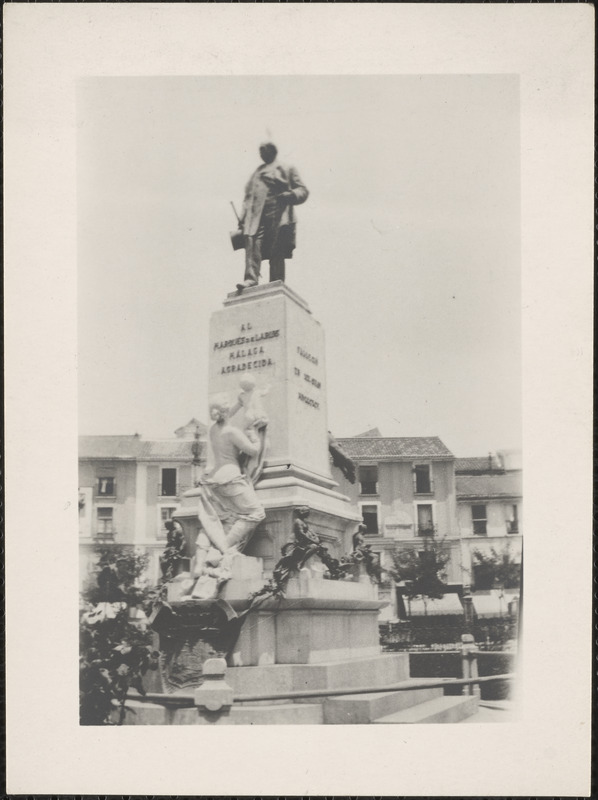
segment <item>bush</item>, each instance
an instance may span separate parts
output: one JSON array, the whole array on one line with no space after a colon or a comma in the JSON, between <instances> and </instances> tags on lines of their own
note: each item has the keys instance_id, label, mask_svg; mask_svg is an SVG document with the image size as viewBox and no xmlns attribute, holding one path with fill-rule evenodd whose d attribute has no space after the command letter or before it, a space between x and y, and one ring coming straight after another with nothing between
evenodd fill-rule
<instances>
[{"instance_id":1,"label":"bush","mask_svg":"<svg viewBox=\"0 0 598 800\"><path fill-rule=\"evenodd\" d=\"M144 624L130 620L130 610L151 601L151 592L140 579L147 566L147 555L136 553L132 548L115 546L97 550L98 558L95 580L90 581L83 594L83 608L80 621L80 725L112 725L112 712L118 708L117 724L122 724L126 711L125 702L129 689L133 688L145 695L142 679L147 670L157 668L158 653L151 646L152 634Z\"/></svg>"}]
</instances>

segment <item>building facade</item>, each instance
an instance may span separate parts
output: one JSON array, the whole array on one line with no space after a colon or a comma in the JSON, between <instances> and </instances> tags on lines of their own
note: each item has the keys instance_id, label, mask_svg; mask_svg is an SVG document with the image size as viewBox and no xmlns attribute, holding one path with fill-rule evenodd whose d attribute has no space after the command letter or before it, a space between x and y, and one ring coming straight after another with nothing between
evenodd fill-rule
<instances>
[{"instance_id":1,"label":"building facade","mask_svg":"<svg viewBox=\"0 0 598 800\"><path fill-rule=\"evenodd\" d=\"M115 544L132 545L145 550L150 556L149 577L153 582L159 578L159 556L165 547L166 531L164 524L172 515L179 503L181 494L194 485L194 462L199 463L206 430L204 425L193 419L186 425L176 430L174 438L165 440L145 440L139 434L120 436L80 436L79 441L79 519L80 575L83 581L92 562L91 554L96 546Z\"/></svg>"},{"instance_id":2,"label":"building facade","mask_svg":"<svg viewBox=\"0 0 598 800\"><path fill-rule=\"evenodd\" d=\"M461 607L455 595L471 590L481 613L498 613L502 600L501 589L488 585L488 577L479 561L485 557L506 560L520 565L522 560L522 485L521 452L511 450L480 458L455 458L438 437L383 438L377 428L355 437L338 439L338 443L356 465L356 480L353 485L337 468L332 471L341 491L358 506L367 529L366 537L373 550L379 553L382 569L392 567L392 552L408 549L423 553L423 537L431 533L444 544L450 556L446 569L447 596L438 604L439 612L456 613ZM388 581L382 588L382 596L390 603L383 617L394 618L403 614L393 586ZM508 600L519 594L511 588Z\"/></svg>"},{"instance_id":3,"label":"building facade","mask_svg":"<svg viewBox=\"0 0 598 800\"><path fill-rule=\"evenodd\" d=\"M511 450L498 452L485 458L457 458L455 464L458 516L461 540L464 584L470 584L476 592L490 590L476 554L506 559L521 564L523 544L522 513L522 475L521 452Z\"/></svg>"},{"instance_id":4,"label":"building facade","mask_svg":"<svg viewBox=\"0 0 598 800\"><path fill-rule=\"evenodd\" d=\"M457 595L470 587L476 595L487 590L477 554L522 562L522 484L521 453L507 450L484 458L456 458L438 437L384 437L375 429L359 436L335 440L355 465L355 483L351 483L338 467L330 467L339 489L358 509L367 528L366 541L379 556L383 571L392 567L392 552L412 549L422 554L426 537L433 534L437 541L442 541L449 555L446 571L447 597L440 605L457 605ZM94 560L90 557L97 545L124 544L141 548L150 555L149 580L156 582L160 576L159 558L166 544L165 522L170 519L180 502L181 494L194 485L205 445L206 426L193 418L170 439L148 441L137 434L125 436L81 436L79 442L79 533L81 582ZM395 618L404 613L393 582L386 578L379 593L389 604L381 618ZM272 564L279 555L272 554Z\"/></svg>"},{"instance_id":5,"label":"building facade","mask_svg":"<svg viewBox=\"0 0 598 800\"><path fill-rule=\"evenodd\" d=\"M438 437L384 437L375 429L357 437L337 439L339 444L356 465L356 480L354 485L335 468L334 475L342 493L348 495L360 510L367 529L366 537L373 550L379 553L382 569L392 568L392 552L396 550L423 550L423 539L431 534L444 543L450 556L446 569L447 586L456 590L462 585L461 548L457 512L454 463L455 457ZM383 616L390 618L398 616L397 600L393 585L387 582L382 588L381 594L390 604Z\"/></svg>"}]
</instances>

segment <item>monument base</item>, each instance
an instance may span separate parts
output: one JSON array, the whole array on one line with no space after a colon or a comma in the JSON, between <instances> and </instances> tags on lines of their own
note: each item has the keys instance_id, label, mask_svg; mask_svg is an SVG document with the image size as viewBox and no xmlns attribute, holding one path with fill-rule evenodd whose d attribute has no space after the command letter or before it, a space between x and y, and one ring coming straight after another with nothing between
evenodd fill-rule
<instances>
[{"instance_id":1,"label":"monument base","mask_svg":"<svg viewBox=\"0 0 598 800\"><path fill-rule=\"evenodd\" d=\"M127 711L124 724L189 725L358 724L378 723L389 724L455 723L476 713L478 705L477 695L443 696L443 688L422 686L422 681L410 678L408 653L395 653L366 658L335 661L319 664L269 665L226 669L225 681L234 699L233 706L212 712L196 705L197 692L181 691L168 696L150 696L145 700L133 698L127 702ZM268 694L284 695L281 699L248 700L243 698L264 696ZM293 699L292 693L317 691L320 695ZM389 686L400 687L393 690L374 691ZM327 694L345 690L341 695ZM364 687L373 691L364 692Z\"/></svg>"},{"instance_id":2,"label":"monument base","mask_svg":"<svg viewBox=\"0 0 598 800\"><path fill-rule=\"evenodd\" d=\"M378 601L376 587L369 581L334 581L314 576L310 569L304 568L298 576L289 580L284 597L279 599L271 598L257 604L248 614L233 650L228 657L229 666L252 666L268 664L314 664L333 660L354 659L378 655L380 651L379 636L377 620L380 609L385 604ZM231 600L231 604L237 612L247 609L247 601Z\"/></svg>"},{"instance_id":3,"label":"monument base","mask_svg":"<svg viewBox=\"0 0 598 800\"><path fill-rule=\"evenodd\" d=\"M202 666L206 659L218 656L226 657L229 666L240 667L285 664L314 664L337 660L349 660L380 655L378 615L385 603L377 600L377 588L366 575L354 580L326 580L307 566L287 582L284 597L259 597L252 603L249 594L263 588L264 582L255 580L260 566L257 559L238 556L233 563L233 576L222 589L217 600L196 600L189 596L181 598L178 588L186 585L187 578L181 575L169 585L169 608L164 608L151 624L159 636L157 646L161 653L159 674L150 678L152 691L173 691L199 686L202 681Z\"/></svg>"}]
</instances>

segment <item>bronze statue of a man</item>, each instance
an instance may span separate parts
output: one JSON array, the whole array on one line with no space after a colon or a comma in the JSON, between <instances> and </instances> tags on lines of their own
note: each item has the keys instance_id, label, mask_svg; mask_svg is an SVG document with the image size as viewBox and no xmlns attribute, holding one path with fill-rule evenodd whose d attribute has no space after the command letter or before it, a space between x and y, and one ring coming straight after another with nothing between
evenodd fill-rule
<instances>
[{"instance_id":1,"label":"bronze statue of a man","mask_svg":"<svg viewBox=\"0 0 598 800\"><path fill-rule=\"evenodd\" d=\"M264 142L259 149L262 163L251 176L246 186L242 213L239 222L239 227L244 235L246 256L244 281L236 285L238 290L257 285L259 281L262 260L268 259L270 267L270 282L285 279L285 258L291 258L295 245L295 222L293 206L305 202L309 193L294 167L281 164L277 159L277 148L272 142Z\"/></svg>"}]
</instances>

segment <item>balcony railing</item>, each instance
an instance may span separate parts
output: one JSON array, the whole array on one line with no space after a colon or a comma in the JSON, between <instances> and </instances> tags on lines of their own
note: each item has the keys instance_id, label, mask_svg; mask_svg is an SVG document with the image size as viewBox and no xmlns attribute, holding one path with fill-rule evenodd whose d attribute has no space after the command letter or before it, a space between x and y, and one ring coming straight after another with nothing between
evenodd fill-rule
<instances>
[{"instance_id":1,"label":"balcony railing","mask_svg":"<svg viewBox=\"0 0 598 800\"><path fill-rule=\"evenodd\" d=\"M378 491L377 482L373 481L361 481L360 484L360 495L377 495Z\"/></svg>"},{"instance_id":2,"label":"balcony railing","mask_svg":"<svg viewBox=\"0 0 598 800\"><path fill-rule=\"evenodd\" d=\"M114 543L115 541L116 531L110 532L96 532L93 537L96 543L101 544L105 544Z\"/></svg>"},{"instance_id":3,"label":"balcony railing","mask_svg":"<svg viewBox=\"0 0 598 800\"><path fill-rule=\"evenodd\" d=\"M424 525L417 525L417 536L432 536L436 534L437 530L437 526L432 524L428 524Z\"/></svg>"},{"instance_id":4,"label":"balcony railing","mask_svg":"<svg viewBox=\"0 0 598 800\"><path fill-rule=\"evenodd\" d=\"M157 486L157 492L159 496L164 497L178 497L181 491L185 491L188 487L186 486L182 486L178 483L174 484L166 484L159 483Z\"/></svg>"}]
</instances>

